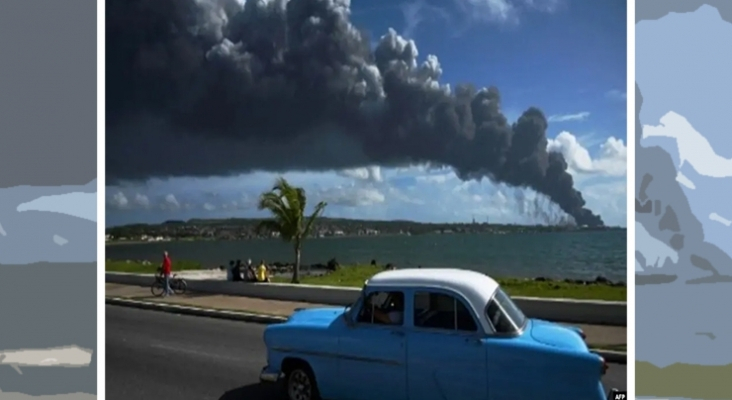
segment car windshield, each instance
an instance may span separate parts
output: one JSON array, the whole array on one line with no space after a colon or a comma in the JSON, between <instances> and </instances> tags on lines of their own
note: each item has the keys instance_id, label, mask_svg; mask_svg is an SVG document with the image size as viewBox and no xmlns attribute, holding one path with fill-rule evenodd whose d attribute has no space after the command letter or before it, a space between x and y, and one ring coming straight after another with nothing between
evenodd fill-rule
<instances>
[{"instance_id":1,"label":"car windshield","mask_svg":"<svg viewBox=\"0 0 732 400\"><path fill-rule=\"evenodd\" d=\"M488 304L486 311L487 316L497 333L516 333L522 330L526 323L527 319L523 313L503 290L498 288Z\"/></svg>"},{"instance_id":2,"label":"car windshield","mask_svg":"<svg viewBox=\"0 0 732 400\"><path fill-rule=\"evenodd\" d=\"M352 303L348 305L346 309L346 313L349 319L355 320L354 310L358 310L361 306L363 303L364 297L365 287L364 285L361 292L356 300Z\"/></svg>"}]
</instances>

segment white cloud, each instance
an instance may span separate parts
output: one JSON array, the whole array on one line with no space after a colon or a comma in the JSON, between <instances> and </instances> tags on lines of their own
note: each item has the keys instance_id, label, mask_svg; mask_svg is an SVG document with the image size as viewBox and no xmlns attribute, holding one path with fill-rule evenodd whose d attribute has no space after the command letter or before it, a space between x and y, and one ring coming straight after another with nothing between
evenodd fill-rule
<instances>
[{"instance_id":1,"label":"white cloud","mask_svg":"<svg viewBox=\"0 0 732 400\"><path fill-rule=\"evenodd\" d=\"M421 199L418 197L413 197L405 193L401 190L393 186L389 186L387 189L387 193L389 197L399 202L415 205L424 205L426 204L425 200Z\"/></svg>"},{"instance_id":2,"label":"white cloud","mask_svg":"<svg viewBox=\"0 0 732 400\"><path fill-rule=\"evenodd\" d=\"M434 16L442 18L449 21L449 16L446 11L441 8L428 5L424 0L417 0L413 2L402 4L401 9L404 19L404 27L400 35L409 39L413 38L419 26L427 19Z\"/></svg>"},{"instance_id":3,"label":"white cloud","mask_svg":"<svg viewBox=\"0 0 732 400\"><path fill-rule=\"evenodd\" d=\"M455 178L455 174L451 171L446 172L438 174L417 176L415 179L419 182L442 183L444 183L449 180Z\"/></svg>"},{"instance_id":4,"label":"white cloud","mask_svg":"<svg viewBox=\"0 0 732 400\"><path fill-rule=\"evenodd\" d=\"M162 206L164 209L168 209L173 210L180 208L180 204L175 195L171 193L166 195L164 200L165 200Z\"/></svg>"},{"instance_id":5,"label":"white cloud","mask_svg":"<svg viewBox=\"0 0 732 400\"><path fill-rule=\"evenodd\" d=\"M369 206L385 202L385 196L378 189L371 187L358 187L352 186L350 187L335 187L320 191L315 194L317 198L330 204L348 207L362 207Z\"/></svg>"},{"instance_id":6,"label":"white cloud","mask_svg":"<svg viewBox=\"0 0 732 400\"><path fill-rule=\"evenodd\" d=\"M588 149L582 146L574 135L566 131L562 131L555 139L549 139L548 150L562 153L569 166L570 173L577 174L596 174L612 176L625 176L627 168L627 150L623 141L614 137L609 137L600 147L600 152L596 158L592 158Z\"/></svg>"},{"instance_id":7,"label":"white cloud","mask_svg":"<svg viewBox=\"0 0 732 400\"><path fill-rule=\"evenodd\" d=\"M612 89L605 93L606 98L613 100L622 101L620 100L624 101L627 100L627 95L625 91L618 90L616 89Z\"/></svg>"},{"instance_id":8,"label":"white cloud","mask_svg":"<svg viewBox=\"0 0 732 400\"><path fill-rule=\"evenodd\" d=\"M367 167L317 173L291 172L282 175L293 184L305 188L308 196L308 213L318 201L328 201L325 216L366 219L406 219L430 222L469 222L474 218L480 222L528 224L558 222L564 214L543 196L524 189L517 189L491 182L487 179L480 181L461 181L451 167L418 165L410 167L391 168ZM211 211L217 217L263 217L267 212L257 210L256 205L259 194L270 189L280 173L256 172L235 177L202 179L176 178L151 182L138 186L108 188L109 197L108 220L112 224L161 221L171 218L170 213L175 213L176 220L200 217ZM548 148L562 151L570 165L577 189L582 192L589 208L599 213L609 225L625 225L626 215L625 147L622 141L610 137L587 149L571 134L566 132L549 141ZM122 198L136 198L135 193L146 196L153 205L147 210L134 200L123 212L112 204Z\"/></svg>"},{"instance_id":9,"label":"white cloud","mask_svg":"<svg viewBox=\"0 0 732 400\"><path fill-rule=\"evenodd\" d=\"M579 121L583 121L588 119L591 113L587 112L579 112L574 114L561 114L553 115L548 117L548 122L560 122Z\"/></svg>"},{"instance_id":10,"label":"white cloud","mask_svg":"<svg viewBox=\"0 0 732 400\"><path fill-rule=\"evenodd\" d=\"M149 208L150 206L150 201L148 197L148 196L138 193L135 196L134 203L138 206L144 208Z\"/></svg>"},{"instance_id":11,"label":"white cloud","mask_svg":"<svg viewBox=\"0 0 732 400\"><path fill-rule=\"evenodd\" d=\"M113 195L111 201L110 199L109 203L113 208L123 209L129 206L129 202L126 196L120 191L119 191Z\"/></svg>"},{"instance_id":12,"label":"white cloud","mask_svg":"<svg viewBox=\"0 0 732 400\"><path fill-rule=\"evenodd\" d=\"M709 215L709 219L713 221L718 222L728 227L732 225L732 221L729 220L723 217L716 213L712 213Z\"/></svg>"},{"instance_id":13,"label":"white cloud","mask_svg":"<svg viewBox=\"0 0 732 400\"><path fill-rule=\"evenodd\" d=\"M580 182L576 185L583 195L589 209L602 216L606 224L617 226L626 226L627 204L626 198L627 188L627 182L625 178L612 180L608 182L595 182L591 179Z\"/></svg>"},{"instance_id":14,"label":"white cloud","mask_svg":"<svg viewBox=\"0 0 732 400\"><path fill-rule=\"evenodd\" d=\"M680 183L684 186L688 188L688 189L695 190L696 188L695 184L687 177L679 171L677 173L676 181Z\"/></svg>"},{"instance_id":15,"label":"white cloud","mask_svg":"<svg viewBox=\"0 0 732 400\"><path fill-rule=\"evenodd\" d=\"M561 4L561 0L523 0L524 4L530 9L538 11L550 13L554 12L558 9Z\"/></svg>"},{"instance_id":16,"label":"white cloud","mask_svg":"<svg viewBox=\"0 0 732 400\"><path fill-rule=\"evenodd\" d=\"M689 163L699 175L717 178L732 177L732 159L725 158L717 154L709 142L702 134L695 130L686 118L674 112L669 112L660 119L660 124L656 126L643 125L642 138L645 139L651 137L668 137L676 140L679 156L679 169L685 163Z\"/></svg>"},{"instance_id":17,"label":"white cloud","mask_svg":"<svg viewBox=\"0 0 732 400\"><path fill-rule=\"evenodd\" d=\"M370 167L365 167L349 169L345 169L337 172L341 176L357 179L375 182L381 182L383 179L381 175L381 168L378 166L368 166Z\"/></svg>"},{"instance_id":18,"label":"white cloud","mask_svg":"<svg viewBox=\"0 0 732 400\"><path fill-rule=\"evenodd\" d=\"M562 2L561 0L454 0L457 6L470 18L479 22L502 23L510 23L514 24L519 23L523 13L530 12L553 13L558 9Z\"/></svg>"}]
</instances>

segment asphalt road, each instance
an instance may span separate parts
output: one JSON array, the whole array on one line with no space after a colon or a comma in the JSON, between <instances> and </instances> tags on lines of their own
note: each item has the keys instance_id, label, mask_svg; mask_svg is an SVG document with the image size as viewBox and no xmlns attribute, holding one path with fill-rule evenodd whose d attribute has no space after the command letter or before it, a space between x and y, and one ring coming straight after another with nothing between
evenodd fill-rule
<instances>
[{"instance_id":1,"label":"asphalt road","mask_svg":"<svg viewBox=\"0 0 732 400\"><path fill-rule=\"evenodd\" d=\"M111 400L121 400L151 398L162 400L259 400L272 399L275 393L258 384L258 377L266 358L262 335L264 325L188 316L114 306L106 306L106 399ZM608 387L626 389L626 367L622 365L612 365L604 383Z\"/></svg>"}]
</instances>

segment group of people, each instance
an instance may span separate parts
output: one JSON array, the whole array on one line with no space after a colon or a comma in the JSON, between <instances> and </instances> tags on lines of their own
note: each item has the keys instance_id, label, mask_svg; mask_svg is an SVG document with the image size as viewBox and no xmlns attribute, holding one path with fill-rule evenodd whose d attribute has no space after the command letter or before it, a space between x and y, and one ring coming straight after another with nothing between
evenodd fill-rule
<instances>
[{"instance_id":1,"label":"group of people","mask_svg":"<svg viewBox=\"0 0 732 400\"><path fill-rule=\"evenodd\" d=\"M227 281L233 281L256 282L270 282L270 275L269 270L264 260L262 260L256 269L253 267L251 259L248 259L245 268L242 264L241 260L233 261L232 259L229 263L229 267L227 270ZM170 280L172 269L172 262L167 251L164 251L161 265L158 270L164 281L164 291L163 296L169 296L175 294L170 286Z\"/></svg>"},{"instance_id":2,"label":"group of people","mask_svg":"<svg viewBox=\"0 0 732 400\"><path fill-rule=\"evenodd\" d=\"M257 268L254 268L251 259L248 259L246 265L243 265L241 260L230 260L228 269L227 270L227 280L230 281L259 282L270 282L270 275L269 270L264 260L262 260Z\"/></svg>"}]
</instances>

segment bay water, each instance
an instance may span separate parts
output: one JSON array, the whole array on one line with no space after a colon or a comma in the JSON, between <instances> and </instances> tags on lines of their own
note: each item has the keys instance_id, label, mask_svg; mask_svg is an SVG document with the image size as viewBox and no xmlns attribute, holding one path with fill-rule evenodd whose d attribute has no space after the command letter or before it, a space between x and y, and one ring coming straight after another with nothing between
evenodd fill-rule
<instances>
[{"instance_id":1,"label":"bay water","mask_svg":"<svg viewBox=\"0 0 732 400\"><path fill-rule=\"evenodd\" d=\"M537 277L583 279L592 279L602 276L614 281L626 281L626 230L550 233L472 234L389 235L365 237L310 238L303 243L302 264L326 263L333 257L341 264L367 264L374 260L381 265L391 263L400 268L418 267L431 268L441 267L471 269L500 277ZM169 251L173 259L199 261L206 267L215 267L236 259L271 262L294 262L294 253L290 244L278 239L261 239L241 241L183 241L134 244L114 244L106 246L106 258L116 260L159 260L164 249Z\"/></svg>"}]
</instances>

